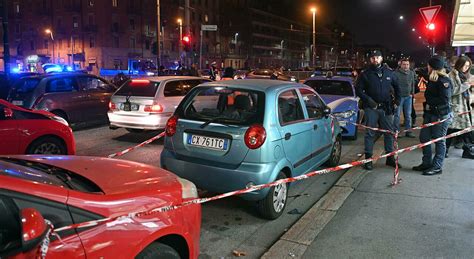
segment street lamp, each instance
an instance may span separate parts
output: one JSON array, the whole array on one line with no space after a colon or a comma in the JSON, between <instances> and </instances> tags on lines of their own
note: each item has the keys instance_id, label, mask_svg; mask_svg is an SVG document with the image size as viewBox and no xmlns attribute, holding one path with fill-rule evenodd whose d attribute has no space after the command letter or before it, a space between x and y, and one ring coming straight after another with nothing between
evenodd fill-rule
<instances>
[{"instance_id":1,"label":"street lamp","mask_svg":"<svg viewBox=\"0 0 474 259\"><path fill-rule=\"evenodd\" d=\"M402 16L401 14L399 17L400 20L403 20L404 18L403 14Z\"/></svg>"},{"instance_id":2,"label":"street lamp","mask_svg":"<svg viewBox=\"0 0 474 259\"><path fill-rule=\"evenodd\" d=\"M178 18L177 21L179 25L179 48L178 46L179 59L181 60L182 43L182 36L183 38L182 33L182 19L180 18Z\"/></svg>"},{"instance_id":3,"label":"street lamp","mask_svg":"<svg viewBox=\"0 0 474 259\"><path fill-rule=\"evenodd\" d=\"M312 12L313 22L313 29L312 33L313 37L313 44L312 55L312 59L313 67L317 66L316 65L316 22L315 17L316 13L316 9L317 8L313 7L309 10Z\"/></svg>"},{"instance_id":4,"label":"street lamp","mask_svg":"<svg viewBox=\"0 0 474 259\"><path fill-rule=\"evenodd\" d=\"M53 33L51 29L47 29L46 28L45 33L50 34L50 35L52 42L52 63L55 63L55 49L54 38Z\"/></svg>"},{"instance_id":5,"label":"street lamp","mask_svg":"<svg viewBox=\"0 0 474 259\"><path fill-rule=\"evenodd\" d=\"M417 30L414 28L412 28L412 31L415 32Z\"/></svg>"},{"instance_id":6,"label":"street lamp","mask_svg":"<svg viewBox=\"0 0 474 259\"><path fill-rule=\"evenodd\" d=\"M239 34L238 31L237 34L236 32L234 36L235 50L236 54L238 54L237 49L237 42Z\"/></svg>"}]
</instances>

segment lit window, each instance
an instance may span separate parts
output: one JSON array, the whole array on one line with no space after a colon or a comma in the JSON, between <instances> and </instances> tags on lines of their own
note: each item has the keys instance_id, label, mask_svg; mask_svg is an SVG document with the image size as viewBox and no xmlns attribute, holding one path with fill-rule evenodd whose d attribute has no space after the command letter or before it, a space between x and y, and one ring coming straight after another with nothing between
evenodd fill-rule
<instances>
[{"instance_id":1,"label":"lit window","mask_svg":"<svg viewBox=\"0 0 474 259\"><path fill-rule=\"evenodd\" d=\"M112 5L113 7L117 7L118 5L118 0L112 0Z\"/></svg>"},{"instance_id":2,"label":"lit window","mask_svg":"<svg viewBox=\"0 0 474 259\"><path fill-rule=\"evenodd\" d=\"M20 13L20 7L19 3L15 3L15 7L14 8L16 13Z\"/></svg>"},{"instance_id":3,"label":"lit window","mask_svg":"<svg viewBox=\"0 0 474 259\"><path fill-rule=\"evenodd\" d=\"M78 28L79 26L78 22L78 18L77 17L73 17L73 28Z\"/></svg>"},{"instance_id":4,"label":"lit window","mask_svg":"<svg viewBox=\"0 0 474 259\"><path fill-rule=\"evenodd\" d=\"M94 0L89 0L89 5L90 7L94 6Z\"/></svg>"}]
</instances>

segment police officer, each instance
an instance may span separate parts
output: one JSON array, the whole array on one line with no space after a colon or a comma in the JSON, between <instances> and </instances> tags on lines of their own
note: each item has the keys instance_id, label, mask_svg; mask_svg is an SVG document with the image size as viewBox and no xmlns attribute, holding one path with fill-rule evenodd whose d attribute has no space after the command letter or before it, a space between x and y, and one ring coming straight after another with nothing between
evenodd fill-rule
<instances>
[{"instance_id":1,"label":"police officer","mask_svg":"<svg viewBox=\"0 0 474 259\"><path fill-rule=\"evenodd\" d=\"M451 95L453 87L444 67L445 64L443 58L439 56L433 56L428 63L428 70L429 78L424 95L426 100L423 104L424 111L423 120L423 124L438 121L452 116L450 102ZM430 176L442 173L442 168L446 150L446 144L444 139L435 143L435 155L433 159L432 154L431 145L423 147L423 155L422 162L420 165L413 167L413 170L418 171L422 171L424 175ZM420 133L420 142L424 143L429 141L446 135L450 120L449 120L437 125L422 129Z\"/></svg>"},{"instance_id":2,"label":"police officer","mask_svg":"<svg viewBox=\"0 0 474 259\"><path fill-rule=\"evenodd\" d=\"M400 89L396 78L392 70L382 65L382 53L378 50L374 50L370 52L370 67L361 73L356 85L356 93L361 99L363 106L366 125L370 127L379 127L387 130L394 131L393 118L395 108L400 102ZM373 149L375 132L372 130L366 130L365 139L365 158L371 158L373 154ZM384 133L384 144L385 152L391 152L394 150L393 135L389 133ZM392 155L391 157L387 157L386 164L395 168L396 164L395 160ZM364 164L364 168L368 170L373 170L372 162Z\"/></svg>"}]
</instances>

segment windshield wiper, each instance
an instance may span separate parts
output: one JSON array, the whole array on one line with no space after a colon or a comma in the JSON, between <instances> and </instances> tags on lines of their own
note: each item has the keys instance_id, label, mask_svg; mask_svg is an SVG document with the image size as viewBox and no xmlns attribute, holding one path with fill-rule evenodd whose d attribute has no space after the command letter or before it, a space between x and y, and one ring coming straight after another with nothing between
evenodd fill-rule
<instances>
[{"instance_id":1,"label":"windshield wiper","mask_svg":"<svg viewBox=\"0 0 474 259\"><path fill-rule=\"evenodd\" d=\"M200 128L202 128L202 129L209 125L211 123L216 122L220 120L229 120L229 118L225 117L216 117L214 118L213 118L205 122L201 125L200 124ZM228 125L227 124L220 122L224 125Z\"/></svg>"}]
</instances>

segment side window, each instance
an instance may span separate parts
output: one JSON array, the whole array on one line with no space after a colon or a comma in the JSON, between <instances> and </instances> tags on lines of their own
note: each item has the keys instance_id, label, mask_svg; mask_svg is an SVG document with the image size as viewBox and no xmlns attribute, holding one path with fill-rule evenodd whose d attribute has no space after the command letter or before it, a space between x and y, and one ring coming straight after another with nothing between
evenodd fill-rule
<instances>
[{"instance_id":1,"label":"side window","mask_svg":"<svg viewBox=\"0 0 474 259\"><path fill-rule=\"evenodd\" d=\"M108 84L107 84L103 81L97 78L93 77L86 77L82 76L84 77L78 77L77 79L81 90L86 91L108 91L110 90Z\"/></svg>"},{"instance_id":2,"label":"side window","mask_svg":"<svg viewBox=\"0 0 474 259\"><path fill-rule=\"evenodd\" d=\"M192 89L196 86L200 84L201 84L201 80L184 80L182 81L173 81L166 83L164 90L164 96L167 97L180 96L184 96Z\"/></svg>"},{"instance_id":3,"label":"side window","mask_svg":"<svg viewBox=\"0 0 474 259\"><path fill-rule=\"evenodd\" d=\"M73 92L77 91L77 87L76 87L74 79L69 77L70 78L59 78L51 80L48 84L46 88L46 92L48 93L61 92Z\"/></svg>"},{"instance_id":4,"label":"side window","mask_svg":"<svg viewBox=\"0 0 474 259\"><path fill-rule=\"evenodd\" d=\"M283 93L279 95L278 100L278 111L280 124L283 125L292 123L296 121L303 120L304 116L300 101L297 94L295 90L290 90Z\"/></svg>"},{"instance_id":5,"label":"side window","mask_svg":"<svg viewBox=\"0 0 474 259\"><path fill-rule=\"evenodd\" d=\"M309 118L313 118L318 119L322 117L323 116L324 104L318 95L312 91L308 89L300 89L301 94L307 110Z\"/></svg>"},{"instance_id":6,"label":"side window","mask_svg":"<svg viewBox=\"0 0 474 259\"><path fill-rule=\"evenodd\" d=\"M5 254L12 250L21 247L21 229L19 215L19 211L11 199L5 196L0 195L0 255Z\"/></svg>"},{"instance_id":7,"label":"side window","mask_svg":"<svg viewBox=\"0 0 474 259\"><path fill-rule=\"evenodd\" d=\"M5 106L1 105L0 106L0 121L4 120L6 119L5 112L4 110Z\"/></svg>"}]
</instances>

